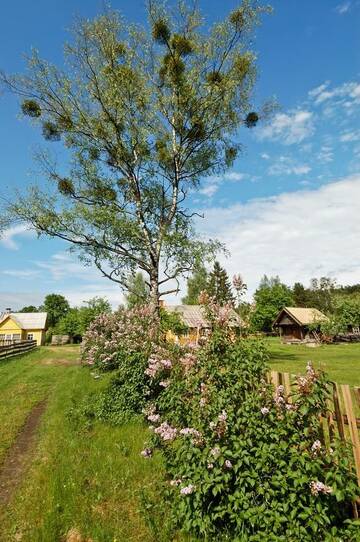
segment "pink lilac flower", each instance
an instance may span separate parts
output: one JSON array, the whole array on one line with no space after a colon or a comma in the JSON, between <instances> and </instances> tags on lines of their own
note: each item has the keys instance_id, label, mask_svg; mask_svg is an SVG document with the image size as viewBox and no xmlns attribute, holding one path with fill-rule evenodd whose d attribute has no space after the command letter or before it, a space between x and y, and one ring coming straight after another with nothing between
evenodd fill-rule
<instances>
[{"instance_id":1,"label":"pink lilac flower","mask_svg":"<svg viewBox=\"0 0 360 542\"><path fill-rule=\"evenodd\" d=\"M181 484L182 480L180 479L174 479L176 480L172 480L170 481L170 485L174 487L175 486L177 486Z\"/></svg>"},{"instance_id":2,"label":"pink lilac flower","mask_svg":"<svg viewBox=\"0 0 360 542\"><path fill-rule=\"evenodd\" d=\"M262 407L261 409L261 413L264 415L266 415L270 412L269 408L266 407Z\"/></svg>"},{"instance_id":3,"label":"pink lilac flower","mask_svg":"<svg viewBox=\"0 0 360 542\"><path fill-rule=\"evenodd\" d=\"M232 464L230 460L226 460L225 462L225 466L227 469L231 469L232 468Z\"/></svg>"},{"instance_id":4,"label":"pink lilac flower","mask_svg":"<svg viewBox=\"0 0 360 542\"><path fill-rule=\"evenodd\" d=\"M147 416L147 418L150 422L155 423L159 422L160 420L160 415L158 414L151 414Z\"/></svg>"},{"instance_id":5,"label":"pink lilac flower","mask_svg":"<svg viewBox=\"0 0 360 542\"><path fill-rule=\"evenodd\" d=\"M218 420L221 422L225 422L227 419L227 414L225 410L222 410L222 413L218 416Z\"/></svg>"},{"instance_id":6,"label":"pink lilac flower","mask_svg":"<svg viewBox=\"0 0 360 542\"><path fill-rule=\"evenodd\" d=\"M320 441L321 440L316 440L313 444L311 448L311 452L316 455L321 449L322 445Z\"/></svg>"},{"instance_id":7,"label":"pink lilac flower","mask_svg":"<svg viewBox=\"0 0 360 542\"><path fill-rule=\"evenodd\" d=\"M171 441L175 439L177 434L177 429L172 427L165 421L158 427L154 430L155 434L157 434L165 441Z\"/></svg>"},{"instance_id":8,"label":"pink lilac flower","mask_svg":"<svg viewBox=\"0 0 360 542\"><path fill-rule=\"evenodd\" d=\"M161 387L167 388L170 384L170 380L168 379L166 380L160 381L159 384Z\"/></svg>"},{"instance_id":9,"label":"pink lilac flower","mask_svg":"<svg viewBox=\"0 0 360 542\"><path fill-rule=\"evenodd\" d=\"M152 449L148 448L145 448L145 449L141 451L141 453L142 457L147 458L151 458L153 453Z\"/></svg>"},{"instance_id":10,"label":"pink lilac flower","mask_svg":"<svg viewBox=\"0 0 360 542\"><path fill-rule=\"evenodd\" d=\"M181 487L180 494L183 495L187 495L192 494L195 490L195 486L193 484L189 484L189 485L182 488Z\"/></svg>"},{"instance_id":11,"label":"pink lilac flower","mask_svg":"<svg viewBox=\"0 0 360 542\"><path fill-rule=\"evenodd\" d=\"M210 450L210 453L215 459L219 457L221 453L221 451L219 447L215 447Z\"/></svg>"},{"instance_id":12,"label":"pink lilac flower","mask_svg":"<svg viewBox=\"0 0 360 542\"><path fill-rule=\"evenodd\" d=\"M181 365L184 367L185 372L188 372L197 362L197 358L195 354L191 353L186 353L180 360Z\"/></svg>"},{"instance_id":13,"label":"pink lilac flower","mask_svg":"<svg viewBox=\"0 0 360 542\"><path fill-rule=\"evenodd\" d=\"M330 494L334 491L333 490L330 486L328 486L321 482L317 481L311 481L310 486L311 491L312 495L316 496L320 493L326 494Z\"/></svg>"},{"instance_id":14,"label":"pink lilac flower","mask_svg":"<svg viewBox=\"0 0 360 542\"><path fill-rule=\"evenodd\" d=\"M277 406L282 406L285 404L285 400L283 396L284 392L284 386L280 385L276 388L275 397L274 401Z\"/></svg>"}]
</instances>

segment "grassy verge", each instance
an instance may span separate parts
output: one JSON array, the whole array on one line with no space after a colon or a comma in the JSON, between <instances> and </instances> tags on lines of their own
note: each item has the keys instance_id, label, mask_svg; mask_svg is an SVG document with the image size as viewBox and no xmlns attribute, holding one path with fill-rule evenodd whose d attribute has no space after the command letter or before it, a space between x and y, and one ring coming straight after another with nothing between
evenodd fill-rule
<instances>
[{"instance_id":1,"label":"grassy verge","mask_svg":"<svg viewBox=\"0 0 360 542\"><path fill-rule=\"evenodd\" d=\"M322 345L315 348L310 348L303 345L290 345L282 344L278 338L270 338L266 340L270 351L271 357L270 361L272 369L280 372L303 373L309 359L313 362L315 367L321 368L325 371L333 381L344 384L349 384L353 386L360 386L360 343L356 344Z\"/></svg>"},{"instance_id":2,"label":"grassy verge","mask_svg":"<svg viewBox=\"0 0 360 542\"><path fill-rule=\"evenodd\" d=\"M98 423L86 428L68 415L69 410L86 396L97 392L105 383L106 379L94 380L88 370L76 364L78 353L77 348L44 348L21 358L17 358L0 365L0 414L5 422L5 430L0 433L0 450L3 456L20 429L29 411L41 398L48 397L47 409L41 424L36 455L32 465L10 505L1 519L0 526L0 540L31 542L54 542L64 540L64 535L73 527L94 542L151 541L153 537L146 527L139 511L142 491L152 492L161 466L157 457L150 462L142 459L139 454L146 436L143 426L135 424L114 428Z\"/></svg>"}]
</instances>

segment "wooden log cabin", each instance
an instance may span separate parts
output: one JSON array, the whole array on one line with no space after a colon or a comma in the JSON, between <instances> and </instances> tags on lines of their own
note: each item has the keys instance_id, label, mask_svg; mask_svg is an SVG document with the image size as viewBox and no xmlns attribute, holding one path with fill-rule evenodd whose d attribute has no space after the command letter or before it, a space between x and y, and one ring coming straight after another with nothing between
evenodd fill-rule
<instances>
[{"instance_id":1,"label":"wooden log cabin","mask_svg":"<svg viewBox=\"0 0 360 542\"><path fill-rule=\"evenodd\" d=\"M312 341L316 340L321 321L327 320L327 317L320 311L314 308L292 307L284 307L279 313L273 324L273 328L279 331L279 335L284 342ZM317 322L319 324L318 329L312 329Z\"/></svg>"}]
</instances>

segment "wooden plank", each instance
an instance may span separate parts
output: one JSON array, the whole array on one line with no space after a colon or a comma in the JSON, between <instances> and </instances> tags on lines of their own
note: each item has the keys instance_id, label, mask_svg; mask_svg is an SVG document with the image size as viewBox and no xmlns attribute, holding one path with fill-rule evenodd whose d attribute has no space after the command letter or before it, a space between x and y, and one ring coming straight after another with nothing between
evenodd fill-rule
<instances>
[{"instance_id":1,"label":"wooden plank","mask_svg":"<svg viewBox=\"0 0 360 542\"><path fill-rule=\"evenodd\" d=\"M338 384L334 383L333 384L333 399L336 419L339 435L342 440L345 441L345 433L342 412L341 414L340 394L340 390Z\"/></svg>"},{"instance_id":2,"label":"wooden plank","mask_svg":"<svg viewBox=\"0 0 360 542\"><path fill-rule=\"evenodd\" d=\"M277 388L279 384L279 373L275 371L271 371L271 381L275 388Z\"/></svg>"},{"instance_id":3,"label":"wooden plank","mask_svg":"<svg viewBox=\"0 0 360 542\"><path fill-rule=\"evenodd\" d=\"M354 391L358 406L360 409L360 387L354 387Z\"/></svg>"},{"instance_id":4,"label":"wooden plank","mask_svg":"<svg viewBox=\"0 0 360 542\"><path fill-rule=\"evenodd\" d=\"M283 373L283 383L285 391L285 395L288 403L290 403L292 402L291 393L291 385L290 374L288 373Z\"/></svg>"},{"instance_id":5,"label":"wooden plank","mask_svg":"<svg viewBox=\"0 0 360 542\"><path fill-rule=\"evenodd\" d=\"M349 385L341 385L341 389L343 394L346 413L348 418L350 433L351 440L353 445L353 449L355 461L355 465L359 486L360 484L360 441L355 417L353 407L350 388Z\"/></svg>"}]
</instances>

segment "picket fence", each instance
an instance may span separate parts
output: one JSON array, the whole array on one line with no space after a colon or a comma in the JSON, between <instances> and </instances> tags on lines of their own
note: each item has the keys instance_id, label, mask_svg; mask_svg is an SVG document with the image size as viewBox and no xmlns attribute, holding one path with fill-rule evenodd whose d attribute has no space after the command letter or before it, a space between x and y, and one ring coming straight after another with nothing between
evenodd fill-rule
<instances>
[{"instance_id":1,"label":"picket fence","mask_svg":"<svg viewBox=\"0 0 360 542\"><path fill-rule=\"evenodd\" d=\"M6 341L0 342L0 361L7 358L21 354L25 353L37 347L37 340L24 340L22 341Z\"/></svg>"},{"instance_id":2,"label":"picket fence","mask_svg":"<svg viewBox=\"0 0 360 542\"><path fill-rule=\"evenodd\" d=\"M329 400L327 417L321 419L323 438L325 443L331 443L335 438L339 438L344 441L351 443L353 452L355 469L359 486L360 486L360 420L357 415L360 411L360 387L353 387L343 384L338 384L333 382L331 397ZM285 393L290 403L292 389L295 384L295 375L271 371L270 375L270 379L275 387L280 385L284 386ZM360 501L354 504L354 516L358 519L360 512Z\"/></svg>"}]
</instances>

